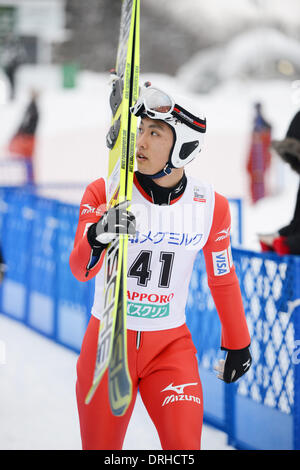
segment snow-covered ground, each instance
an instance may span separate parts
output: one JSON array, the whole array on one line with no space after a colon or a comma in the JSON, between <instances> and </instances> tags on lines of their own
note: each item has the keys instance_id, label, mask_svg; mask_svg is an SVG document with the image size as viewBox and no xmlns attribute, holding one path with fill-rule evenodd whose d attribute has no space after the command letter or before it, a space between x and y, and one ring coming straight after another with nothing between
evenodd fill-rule
<instances>
[{"instance_id":1,"label":"snow-covered ground","mask_svg":"<svg viewBox=\"0 0 300 470\"><path fill-rule=\"evenodd\" d=\"M258 82L233 80L217 88L208 95L189 95L207 115L208 127L205 149L201 157L187 166L187 173L212 182L216 190L228 197L241 197L244 201L244 247L259 250L256 233L272 231L289 222L293 213L298 182L298 177L274 156L270 180L272 195L254 206L249 203L247 175L245 169L253 115L253 103L261 99L268 120L272 122L274 138L283 138L291 118L300 104L293 84L286 81ZM0 162L7 157L6 146L20 119L28 101L30 88L34 86L40 90L39 106L41 115L37 138L36 162L38 182L87 183L107 173L105 138L109 124L109 112L107 98L109 93L108 76L86 72L80 75L77 89L64 91L61 87L62 78L57 67L24 68L18 76L18 98L12 103L4 102L5 88L0 79ZM5 357L0 358L0 449L80 449L80 440L74 391L76 354L49 341L21 325L0 315L0 351L5 351ZM158 438L139 398L127 434L124 449L160 449ZM205 426L203 434L203 449L228 449L225 434ZM174 78L158 75L142 77L141 82L147 80L174 93L187 94L183 83ZM73 194L74 202L79 202L80 191Z\"/></svg>"}]
</instances>

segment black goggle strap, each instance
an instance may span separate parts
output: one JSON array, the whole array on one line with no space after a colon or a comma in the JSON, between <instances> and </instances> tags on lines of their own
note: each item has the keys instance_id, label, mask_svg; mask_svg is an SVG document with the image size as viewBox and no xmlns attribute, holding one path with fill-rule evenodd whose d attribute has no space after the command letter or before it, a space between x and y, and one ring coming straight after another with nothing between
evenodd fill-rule
<instances>
[{"instance_id":1,"label":"black goggle strap","mask_svg":"<svg viewBox=\"0 0 300 470\"><path fill-rule=\"evenodd\" d=\"M187 111L179 105L175 104L172 113L173 116L177 118L177 119L191 128L199 132L204 133L206 132L206 119L202 119L193 115Z\"/></svg>"},{"instance_id":2,"label":"black goggle strap","mask_svg":"<svg viewBox=\"0 0 300 470\"><path fill-rule=\"evenodd\" d=\"M155 112L151 112L151 110L145 110L145 107L143 103L140 108L136 111L134 113L135 116L138 117L143 117L141 118L147 117L155 119L156 114Z\"/></svg>"}]
</instances>

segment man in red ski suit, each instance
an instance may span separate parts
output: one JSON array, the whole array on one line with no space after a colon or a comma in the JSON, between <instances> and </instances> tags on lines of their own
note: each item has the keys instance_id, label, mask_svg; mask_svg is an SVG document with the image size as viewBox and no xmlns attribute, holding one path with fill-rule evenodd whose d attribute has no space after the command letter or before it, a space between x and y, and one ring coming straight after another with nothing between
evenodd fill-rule
<instances>
[{"instance_id":1,"label":"man in red ski suit","mask_svg":"<svg viewBox=\"0 0 300 470\"><path fill-rule=\"evenodd\" d=\"M140 117L137 141L136 161L138 169L135 173L130 213L123 203L107 210L106 203L106 182L101 177L87 187L81 202L79 220L73 250L70 257L70 267L75 277L83 283L96 275L94 303L91 318L84 337L77 365L77 400L83 449L121 449L138 392L157 430L163 449L200 449L203 414L203 397L196 356L196 350L185 322L185 308L190 278L197 253L202 249L204 254L209 285L222 326L221 348L227 351L225 361L219 361L218 377L228 383L235 381L249 369L251 364L250 341L239 284L232 259L230 244L230 214L228 201L208 184L186 175L183 169L201 150L207 120L192 113L164 92L149 86L143 92L131 112ZM92 384L96 355L99 324L102 312L103 272L102 267L106 249L118 233L128 233L127 320L127 339L128 363L133 389L132 402L124 415L118 418L112 414L109 403L107 373L103 377L90 403L86 406L85 399Z\"/></svg>"}]
</instances>

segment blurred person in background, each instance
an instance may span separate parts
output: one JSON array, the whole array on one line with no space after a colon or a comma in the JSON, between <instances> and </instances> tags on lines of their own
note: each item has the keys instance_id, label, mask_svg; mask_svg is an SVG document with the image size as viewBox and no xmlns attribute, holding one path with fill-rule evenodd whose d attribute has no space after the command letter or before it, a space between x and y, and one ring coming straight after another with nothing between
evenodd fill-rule
<instances>
[{"instance_id":1,"label":"blurred person in background","mask_svg":"<svg viewBox=\"0 0 300 470\"><path fill-rule=\"evenodd\" d=\"M258 234L262 251L274 251L280 255L292 254L296 255L300 255L300 181L298 190L293 218L289 224L270 234ZM272 142L272 147L283 160L300 176L300 111L298 111L290 123L286 136L283 140Z\"/></svg>"},{"instance_id":2,"label":"blurred person in background","mask_svg":"<svg viewBox=\"0 0 300 470\"><path fill-rule=\"evenodd\" d=\"M271 126L263 116L261 103L255 103L255 114L249 154L247 164L247 170L250 180L250 193L252 202L255 203L267 195L266 178L266 173L270 166L271 160L271 153L269 148L271 141Z\"/></svg>"},{"instance_id":3,"label":"blurred person in background","mask_svg":"<svg viewBox=\"0 0 300 470\"><path fill-rule=\"evenodd\" d=\"M26 108L21 122L17 130L9 143L8 149L11 157L21 159L23 160L26 167L27 175L27 184L35 184L34 165L34 158L36 138L36 133L39 121L39 111L37 101L39 94L36 89L31 90L29 105Z\"/></svg>"},{"instance_id":4,"label":"blurred person in background","mask_svg":"<svg viewBox=\"0 0 300 470\"><path fill-rule=\"evenodd\" d=\"M1 55L1 64L4 71L8 79L10 86L10 98L12 101L15 97L16 87L16 74L19 68L26 60L26 53L24 48L22 44L18 38L14 36L9 36L6 40L3 51Z\"/></svg>"}]
</instances>

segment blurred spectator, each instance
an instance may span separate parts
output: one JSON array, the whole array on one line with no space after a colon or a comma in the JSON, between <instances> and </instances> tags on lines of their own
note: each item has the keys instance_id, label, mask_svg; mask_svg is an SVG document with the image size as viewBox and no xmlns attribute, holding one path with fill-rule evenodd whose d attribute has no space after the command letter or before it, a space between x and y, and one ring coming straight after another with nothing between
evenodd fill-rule
<instances>
[{"instance_id":1,"label":"blurred spectator","mask_svg":"<svg viewBox=\"0 0 300 470\"><path fill-rule=\"evenodd\" d=\"M37 102L38 94L36 90L32 90L30 101L26 109L22 120L16 132L10 141L8 149L12 157L23 159L27 170L27 182L30 184L34 184L35 180L34 175L33 161L35 146L35 136L39 120L39 112Z\"/></svg>"},{"instance_id":2,"label":"blurred spectator","mask_svg":"<svg viewBox=\"0 0 300 470\"><path fill-rule=\"evenodd\" d=\"M247 164L247 171L250 177L250 189L252 202L255 203L260 199L267 195L265 176L271 162L271 153L269 149L271 141L271 126L265 119L262 114L262 107L260 103L255 103L255 115L250 149Z\"/></svg>"},{"instance_id":3,"label":"blurred spectator","mask_svg":"<svg viewBox=\"0 0 300 470\"><path fill-rule=\"evenodd\" d=\"M20 41L15 37L7 39L4 49L1 55L1 64L6 75L9 81L10 87L10 98L12 101L15 97L15 79L17 71L20 65L24 63L26 59L26 53Z\"/></svg>"},{"instance_id":4,"label":"blurred spectator","mask_svg":"<svg viewBox=\"0 0 300 470\"><path fill-rule=\"evenodd\" d=\"M1 246L0 247L0 284L3 281L4 275L6 269L6 265L5 265L2 253Z\"/></svg>"},{"instance_id":5,"label":"blurred spectator","mask_svg":"<svg viewBox=\"0 0 300 470\"><path fill-rule=\"evenodd\" d=\"M300 255L300 181L296 200L296 204L293 218L289 225L281 228L276 233L264 235L259 235L259 240L263 251L276 251L279 255L292 254ZM288 163L295 172L300 176L300 111L298 111L292 120L288 129L286 137L280 141L273 141L272 146L277 153L284 161Z\"/></svg>"}]
</instances>

